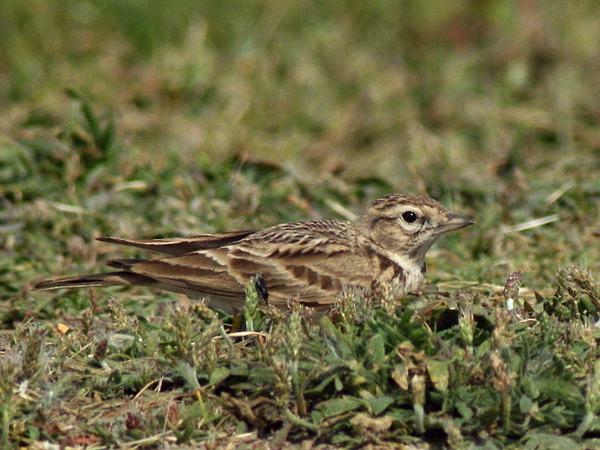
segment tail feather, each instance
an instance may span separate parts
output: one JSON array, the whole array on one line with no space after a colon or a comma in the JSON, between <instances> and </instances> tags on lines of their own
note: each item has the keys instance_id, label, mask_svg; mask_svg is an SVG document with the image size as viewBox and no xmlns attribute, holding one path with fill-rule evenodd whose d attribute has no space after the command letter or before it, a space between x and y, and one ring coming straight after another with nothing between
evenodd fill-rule
<instances>
[{"instance_id":1,"label":"tail feather","mask_svg":"<svg viewBox=\"0 0 600 450\"><path fill-rule=\"evenodd\" d=\"M47 290L67 288L96 287L101 286L138 285L146 285L153 284L154 280L144 276L124 271L85 275L61 277L38 281L34 286L34 290Z\"/></svg>"},{"instance_id":2,"label":"tail feather","mask_svg":"<svg viewBox=\"0 0 600 450\"><path fill-rule=\"evenodd\" d=\"M109 260L105 263L110 267L124 271L130 271L133 265L144 262L149 261L144 259L115 259L113 260Z\"/></svg>"},{"instance_id":3,"label":"tail feather","mask_svg":"<svg viewBox=\"0 0 600 450\"><path fill-rule=\"evenodd\" d=\"M256 232L256 230L242 230L240 231L228 232L216 234L208 234L182 238L150 239L129 239L113 237L101 237L96 239L99 241L135 247L158 252L174 256L179 256L196 251L221 247L234 244Z\"/></svg>"}]
</instances>

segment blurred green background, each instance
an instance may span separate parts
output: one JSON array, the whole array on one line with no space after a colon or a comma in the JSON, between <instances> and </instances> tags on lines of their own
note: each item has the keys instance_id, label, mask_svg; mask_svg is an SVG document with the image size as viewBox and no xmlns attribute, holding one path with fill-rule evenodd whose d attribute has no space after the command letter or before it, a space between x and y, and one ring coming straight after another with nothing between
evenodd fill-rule
<instances>
[{"instance_id":1,"label":"blurred green background","mask_svg":"<svg viewBox=\"0 0 600 450\"><path fill-rule=\"evenodd\" d=\"M116 113L119 132L128 139L125 151L160 162L170 149L193 161L200 152L218 158L242 152L282 162L293 162L304 176L316 177L324 172L344 173L346 177L380 176L401 188L418 190L432 178L484 190L492 188L500 166L550 164L563 157L557 168L571 171L569 154L582 145L596 152L600 139L597 126L600 104L600 4L595 1L399 1L207 1L127 0L117 1L34 0L26 2L1 1L0 8L0 92L2 131L12 137L38 125L58 122L70 112L64 89L73 89Z\"/></svg>"}]
</instances>

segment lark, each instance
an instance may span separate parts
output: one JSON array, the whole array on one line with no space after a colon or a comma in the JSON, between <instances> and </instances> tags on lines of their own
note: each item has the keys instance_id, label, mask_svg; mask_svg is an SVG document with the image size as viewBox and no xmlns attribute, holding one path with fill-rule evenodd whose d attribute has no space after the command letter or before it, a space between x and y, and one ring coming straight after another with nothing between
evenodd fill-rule
<instances>
[{"instance_id":1,"label":"lark","mask_svg":"<svg viewBox=\"0 0 600 450\"><path fill-rule=\"evenodd\" d=\"M168 256L156 259L115 259L106 263L117 271L55 278L38 282L34 288L39 290L122 285L148 286L185 294L192 298L206 298L210 306L228 312L234 312L244 305L246 287L253 279L264 300L275 306L285 307L292 298L310 307L327 307L332 305L341 291L354 287L369 292L376 286L391 285L395 296L400 297L417 290L423 281L425 270L425 255L432 245L442 234L474 224L473 220L450 212L439 202L427 197L405 194L391 194L376 200L361 217L353 221L321 220L281 224L269 228L200 235L186 238L151 239L129 239L106 237L97 240L159 252Z\"/></svg>"}]
</instances>

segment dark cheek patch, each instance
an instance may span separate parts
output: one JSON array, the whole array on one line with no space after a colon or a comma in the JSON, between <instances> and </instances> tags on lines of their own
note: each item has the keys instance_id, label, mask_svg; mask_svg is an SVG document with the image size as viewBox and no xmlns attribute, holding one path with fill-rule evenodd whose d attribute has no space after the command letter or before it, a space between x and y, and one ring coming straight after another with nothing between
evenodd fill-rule
<instances>
[{"instance_id":1,"label":"dark cheek patch","mask_svg":"<svg viewBox=\"0 0 600 450\"><path fill-rule=\"evenodd\" d=\"M394 240L390 234L390 224L400 227L395 223L396 219L388 217L376 217L371 223L371 232L372 240L376 242L385 247L393 244Z\"/></svg>"}]
</instances>

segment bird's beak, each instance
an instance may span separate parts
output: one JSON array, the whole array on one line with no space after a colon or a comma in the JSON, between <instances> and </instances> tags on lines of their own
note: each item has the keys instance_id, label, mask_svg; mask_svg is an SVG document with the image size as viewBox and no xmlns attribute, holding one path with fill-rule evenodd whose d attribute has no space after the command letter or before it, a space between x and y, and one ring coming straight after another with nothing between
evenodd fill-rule
<instances>
[{"instance_id":1,"label":"bird's beak","mask_svg":"<svg viewBox=\"0 0 600 450\"><path fill-rule=\"evenodd\" d=\"M443 233L450 231L457 230L474 224L476 222L471 219L457 214L449 213L447 217L447 222L440 226L440 232Z\"/></svg>"}]
</instances>

